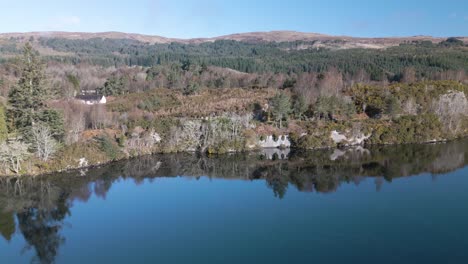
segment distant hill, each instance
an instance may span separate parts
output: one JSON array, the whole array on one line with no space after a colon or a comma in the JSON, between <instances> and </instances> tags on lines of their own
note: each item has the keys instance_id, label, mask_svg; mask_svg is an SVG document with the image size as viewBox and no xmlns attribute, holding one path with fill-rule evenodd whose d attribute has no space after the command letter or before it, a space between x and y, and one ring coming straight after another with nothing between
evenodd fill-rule
<instances>
[{"instance_id":1,"label":"distant hill","mask_svg":"<svg viewBox=\"0 0 468 264\"><path fill-rule=\"evenodd\" d=\"M245 73L281 73L285 74L309 72L320 73L332 68L350 76L364 75L374 81L387 80L391 82L402 79L406 68L412 68L421 79L429 76L433 79L442 78L440 74L468 73L468 37L455 37L447 38L424 36L373 38L362 38L290 31L273 31L244 33L208 38L180 39L116 32L90 33L56 32L6 33L0 35L0 64L10 61L20 54L24 43L30 41L35 49L49 61L71 65L84 64L108 67L137 66L150 67L163 65L168 69L186 71L208 66L223 68L224 72L233 70Z\"/></svg>"},{"instance_id":2,"label":"distant hill","mask_svg":"<svg viewBox=\"0 0 468 264\"><path fill-rule=\"evenodd\" d=\"M233 40L243 42L255 43L268 42L289 42L298 41L315 42L316 47L327 47L340 49L355 48L385 48L391 46L395 46L408 41L429 41L439 43L447 38L424 36L398 37L368 38L364 38L345 36L334 36L315 33L307 33L292 31L281 31L259 32L241 33L209 38L201 38L185 39L169 38L157 36L129 33L115 32L88 33L84 32L64 32L54 31L52 32L5 33L0 34L0 38L17 38L27 41L30 37L39 38L51 38L80 39L84 40L93 38L114 39L128 39L153 44L165 44L173 42L187 44L195 44L209 42L213 42L217 40ZM468 37L456 37L464 42L468 44Z\"/></svg>"}]
</instances>

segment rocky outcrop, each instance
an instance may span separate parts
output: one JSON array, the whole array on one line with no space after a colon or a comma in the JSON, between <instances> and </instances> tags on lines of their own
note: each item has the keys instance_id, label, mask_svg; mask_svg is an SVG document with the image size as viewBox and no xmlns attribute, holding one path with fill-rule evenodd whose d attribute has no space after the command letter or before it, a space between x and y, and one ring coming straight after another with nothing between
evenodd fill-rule
<instances>
[{"instance_id":1,"label":"rocky outcrop","mask_svg":"<svg viewBox=\"0 0 468 264\"><path fill-rule=\"evenodd\" d=\"M282 135L277 137L270 135L271 136L266 136L264 139L259 141L258 143L259 147L264 148L289 148L291 147L291 143L288 136L286 135Z\"/></svg>"},{"instance_id":2,"label":"rocky outcrop","mask_svg":"<svg viewBox=\"0 0 468 264\"><path fill-rule=\"evenodd\" d=\"M364 141L370 138L371 134L367 135L360 133L358 135L352 136L347 136L335 130L333 130L330 136L332 140L333 140L335 144L339 144L347 146L360 145L364 143Z\"/></svg>"}]
</instances>

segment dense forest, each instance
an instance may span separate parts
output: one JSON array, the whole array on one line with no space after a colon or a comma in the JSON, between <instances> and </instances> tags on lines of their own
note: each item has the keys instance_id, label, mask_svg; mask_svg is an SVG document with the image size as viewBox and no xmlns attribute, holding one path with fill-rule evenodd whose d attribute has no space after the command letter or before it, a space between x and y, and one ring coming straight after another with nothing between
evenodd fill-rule
<instances>
[{"instance_id":1,"label":"dense forest","mask_svg":"<svg viewBox=\"0 0 468 264\"><path fill-rule=\"evenodd\" d=\"M224 40L212 43L194 44L158 44L150 45L133 41L122 41L105 39L77 40L53 39L40 39L41 44L58 51L71 52L77 55L66 59L74 63L86 62L108 66L113 65L117 66L122 65L132 66L136 65L149 67L159 65L166 65L174 63L216 66L225 68L229 68L248 73L258 73L271 72L278 73L325 72L331 68L338 68L343 74L355 75L363 68L370 76L371 80L399 80L405 68L410 67L414 68L418 77L425 78L430 78L439 72L451 70L468 70L468 51L462 42L454 42L449 40L436 45L429 42L405 44L384 50L360 49L341 50L313 49L297 50L302 46L312 46L313 43L294 42L290 43L272 43L256 44Z\"/></svg>"},{"instance_id":2,"label":"dense forest","mask_svg":"<svg viewBox=\"0 0 468 264\"><path fill-rule=\"evenodd\" d=\"M39 45L63 53L49 58L57 61L76 64L83 63L106 66L142 66L147 67L176 64L185 65L213 66L228 68L247 73L264 73L268 72L281 73L325 72L331 68L335 68L345 75L356 76L363 70L368 74L371 80L378 81L386 80L391 81L400 81L405 69L410 67L415 69L417 78L433 79L440 73L446 71L468 71L468 50L465 44L455 38L450 38L440 43L436 44L429 41L417 41L405 43L385 49L338 49L316 48L313 42L296 41L292 42L284 42L252 43L229 40L221 40L198 44L184 44L180 43L162 44L149 44L134 40L118 39L104 39L98 38L83 40L79 40L59 38L41 38L36 41ZM0 47L0 53L5 52L16 53L21 52L13 39Z\"/></svg>"}]
</instances>

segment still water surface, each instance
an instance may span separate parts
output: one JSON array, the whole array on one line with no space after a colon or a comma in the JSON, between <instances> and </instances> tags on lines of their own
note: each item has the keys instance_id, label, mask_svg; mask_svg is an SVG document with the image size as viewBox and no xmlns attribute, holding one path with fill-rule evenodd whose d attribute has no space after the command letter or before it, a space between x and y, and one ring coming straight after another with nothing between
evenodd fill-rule
<instances>
[{"instance_id":1,"label":"still water surface","mask_svg":"<svg viewBox=\"0 0 468 264\"><path fill-rule=\"evenodd\" d=\"M468 149L468 140L442 144L397 146L318 151L303 153L290 153L286 160L273 153L233 155L211 158L189 154L146 157L86 171L32 178L0 178L0 263L468 263Z\"/></svg>"}]
</instances>

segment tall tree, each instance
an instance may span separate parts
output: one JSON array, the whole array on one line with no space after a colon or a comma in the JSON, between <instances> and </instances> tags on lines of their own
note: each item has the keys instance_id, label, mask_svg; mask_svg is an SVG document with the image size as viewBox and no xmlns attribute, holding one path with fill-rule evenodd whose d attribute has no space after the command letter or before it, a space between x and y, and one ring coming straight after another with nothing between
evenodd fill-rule
<instances>
[{"instance_id":1,"label":"tall tree","mask_svg":"<svg viewBox=\"0 0 468 264\"><path fill-rule=\"evenodd\" d=\"M28 42L24 47L22 56L19 65L20 77L17 84L12 88L9 94L9 102L11 106L10 116L13 121L16 128L21 131L25 131L31 128L37 119L38 117L38 113L44 108L46 99L48 94L47 87L45 84L45 79L44 64L39 57L37 53Z\"/></svg>"},{"instance_id":2,"label":"tall tree","mask_svg":"<svg viewBox=\"0 0 468 264\"><path fill-rule=\"evenodd\" d=\"M33 146L35 150L38 157L44 161L46 161L58 150L58 145L55 139L53 138L51 130L48 126L40 124L41 125L34 125L32 129L32 138Z\"/></svg>"},{"instance_id":3,"label":"tall tree","mask_svg":"<svg viewBox=\"0 0 468 264\"><path fill-rule=\"evenodd\" d=\"M63 120L60 114L55 110L47 108L46 101L51 94L49 87L46 83L45 65L39 56L38 52L34 50L29 42L24 47L22 56L18 65L20 77L17 83L10 91L8 101L10 105L9 117L15 127L27 140L31 140L31 133L33 125L41 123L50 127L55 138L60 141L63 136Z\"/></svg>"},{"instance_id":4,"label":"tall tree","mask_svg":"<svg viewBox=\"0 0 468 264\"><path fill-rule=\"evenodd\" d=\"M299 95L294 102L293 107L293 111L296 118L301 119L304 113L307 111L308 107L304 96L300 95Z\"/></svg>"},{"instance_id":5,"label":"tall tree","mask_svg":"<svg viewBox=\"0 0 468 264\"><path fill-rule=\"evenodd\" d=\"M270 100L270 104L272 109L272 113L274 116L276 121L279 121L280 129L282 126L282 120L286 118L288 118L287 117L291 111L291 104L290 97L286 94L283 92L279 92Z\"/></svg>"}]
</instances>

